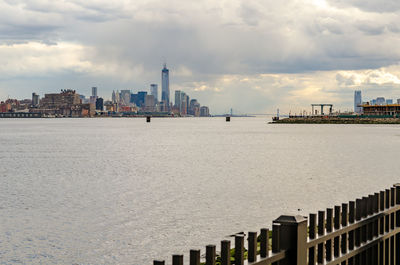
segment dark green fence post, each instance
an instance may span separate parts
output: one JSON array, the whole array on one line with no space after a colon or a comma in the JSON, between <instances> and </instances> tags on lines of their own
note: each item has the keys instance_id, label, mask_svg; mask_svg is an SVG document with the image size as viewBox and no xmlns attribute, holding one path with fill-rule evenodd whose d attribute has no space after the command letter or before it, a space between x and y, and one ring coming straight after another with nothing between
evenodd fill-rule
<instances>
[{"instance_id":1,"label":"dark green fence post","mask_svg":"<svg viewBox=\"0 0 400 265\"><path fill-rule=\"evenodd\" d=\"M280 225L280 249L289 251L287 258L279 263L281 265L306 265L307 261L307 219L302 216L281 216L272 223Z\"/></svg>"},{"instance_id":2,"label":"dark green fence post","mask_svg":"<svg viewBox=\"0 0 400 265\"><path fill-rule=\"evenodd\" d=\"M183 255L173 255L172 258L172 265L183 265Z\"/></svg>"},{"instance_id":3,"label":"dark green fence post","mask_svg":"<svg viewBox=\"0 0 400 265\"><path fill-rule=\"evenodd\" d=\"M263 228L262 230L261 228L260 241L260 257L263 258L268 257L269 253L269 248L268 250L269 242L269 230L265 228Z\"/></svg>"},{"instance_id":4,"label":"dark green fence post","mask_svg":"<svg viewBox=\"0 0 400 265\"><path fill-rule=\"evenodd\" d=\"M257 259L257 232L249 232L248 235L248 261L251 262L255 262Z\"/></svg>"},{"instance_id":5,"label":"dark green fence post","mask_svg":"<svg viewBox=\"0 0 400 265\"><path fill-rule=\"evenodd\" d=\"M235 238L235 265L244 265L244 235L236 235Z\"/></svg>"},{"instance_id":6,"label":"dark green fence post","mask_svg":"<svg viewBox=\"0 0 400 265\"><path fill-rule=\"evenodd\" d=\"M200 250L190 250L190 265L200 265Z\"/></svg>"},{"instance_id":7,"label":"dark green fence post","mask_svg":"<svg viewBox=\"0 0 400 265\"><path fill-rule=\"evenodd\" d=\"M230 249L231 242L228 240L225 240L221 241L221 265L231 265L231 252L230 254L231 247Z\"/></svg>"},{"instance_id":8,"label":"dark green fence post","mask_svg":"<svg viewBox=\"0 0 400 265\"><path fill-rule=\"evenodd\" d=\"M214 245L207 245L206 248L206 265L215 265L216 253L216 246Z\"/></svg>"}]
</instances>

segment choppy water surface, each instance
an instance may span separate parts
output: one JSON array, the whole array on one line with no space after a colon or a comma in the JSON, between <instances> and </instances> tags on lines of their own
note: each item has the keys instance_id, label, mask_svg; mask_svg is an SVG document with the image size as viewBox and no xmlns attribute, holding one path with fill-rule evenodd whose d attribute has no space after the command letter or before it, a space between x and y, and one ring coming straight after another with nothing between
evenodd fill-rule
<instances>
[{"instance_id":1,"label":"choppy water surface","mask_svg":"<svg viewBox=\"0 0 400 265\"><path fill-rule=\"evenodd\" d=\"M170 260L170 254L181 253L187 255L190 248L203 248L205 244L217 243L227 235L241 231L257 230L262 227L270 227L272 220L282 214L300 213L305 215L312 211L323 209L390 186L400 180L399 173L400 127L383 125L270 125L265 118L235 118L228 124L221 118L182 118L178 119L154 119L148 124L142 119L0 119L0 264L150 264L153 258Z\"/></svg>"}]
</instances>

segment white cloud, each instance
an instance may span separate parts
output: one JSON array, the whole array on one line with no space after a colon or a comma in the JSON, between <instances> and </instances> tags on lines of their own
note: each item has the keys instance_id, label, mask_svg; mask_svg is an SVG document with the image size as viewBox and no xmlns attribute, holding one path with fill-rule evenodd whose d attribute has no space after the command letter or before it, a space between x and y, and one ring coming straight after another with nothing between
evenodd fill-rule
<instances>
[{"instance_id":1,"label":"white cloud","mask_svg":"<svg viewBox=\"0 0 400 265\"><path fill-rule=\"evenodd\" d=\"M50 45L34 42L28 42L28 43L5 45L4 44L0 46L0 58L2 58L3 62L0 66L0 72L2 77L18 77L42 75L48 75L58 71L69 71L84 72L91 68L91 62L84 60L84 55L86 52L87 48L77 44L67 43L60 43L57 45Z\"/></svg>"},{"instance_id":2,"label":"white cloud","mask_svg":"<svg viewBox=\"0 0 400 265\"><path fill-rule=\"evenodd\" d=\"M389 72L384 68L379 69L359 71L341 71L337 74L337 78L340 86L355 87L370 85L400 85L400 80L396 73Z\"/></svg>"}]
</instances>

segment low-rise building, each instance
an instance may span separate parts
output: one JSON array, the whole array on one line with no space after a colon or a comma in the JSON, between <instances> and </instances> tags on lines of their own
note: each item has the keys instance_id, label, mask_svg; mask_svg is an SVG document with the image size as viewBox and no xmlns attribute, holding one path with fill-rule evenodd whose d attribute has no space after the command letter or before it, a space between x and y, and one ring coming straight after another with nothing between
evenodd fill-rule
<instances>
[{"instance_id":1,"label":"low-rise building","mask_svg":"<svg viewBox=\"0 0 400 265\"><path fill-rule=\"evenodd\" d=\"M12 110L11 105L10 103L5 102L1 102L0 105L0 113L4 113L9 112Z\"/></svg>"},{"instance_id":2,"label":"low-rise building","mask_svg":"<svg viewBox=\"0 0 400 265\"><path fill-rule=\"evenodd\" d=\"M377 105L364 104L366 105L362 105L364 115L379 116L400 116L400 104Z\"/></svg>"},{"instance_id":3,"label":"low-rise building","mask_svg":"<svg viewBox=\"0 0 400 265\"><path fill-rule=\"evenodd\" d=\"M61 93L45 94L45 97L40 101L39 108L33 108L29 111L40 113L47 115L61 116L66 117L90 117L94 116L95 112L95 105L90 103L84 104L82 102L79 94L78 94L73 90L61 90Z\"/></svg>"}]
</instances>

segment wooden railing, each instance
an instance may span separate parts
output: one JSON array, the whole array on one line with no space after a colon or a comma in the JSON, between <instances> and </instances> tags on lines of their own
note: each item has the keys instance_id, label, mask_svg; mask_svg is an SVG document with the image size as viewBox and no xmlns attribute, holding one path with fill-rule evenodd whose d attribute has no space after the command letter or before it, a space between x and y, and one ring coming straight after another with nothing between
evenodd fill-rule
<instances>
[{"instance_id":1,"label":"wooden railing","mask_svg":"<svg viewBox=\"0 0 400 265\"><path fill-rule=\"evenodd\" d=\"M271 235L268 229L261 229L259 237L256 232L249 232L247 236L247 251L245 251L245 235L241 234L235 235L235 247L234 254L231 253L231 242L227 240L221 241L221 248L220 255L216 257L216 245L210 245L206 246L205 265L212 265L246 265L313 265L317 264L334 265L400 265L400 183L391 188L369 196L321 211L316 214L310 214L307 223L307 218L302 216L281 216L273 222ZM200 250L190 250L189 265L201 265L201 260ZM184 265L183 255L172 255L172 265ZM154 261L153 265L165 265L165 261ZM269 248L270 239L272 235L272 244Z\"/></svg>"}]
</instances>

